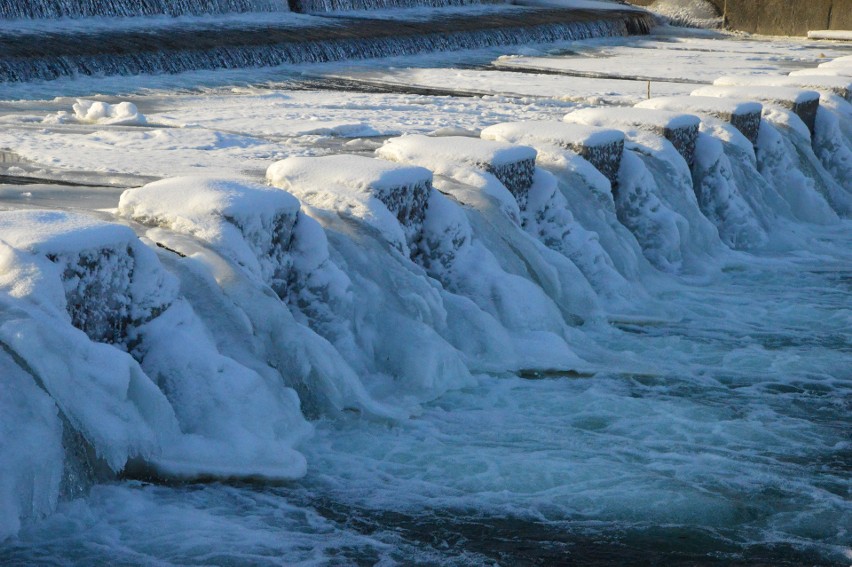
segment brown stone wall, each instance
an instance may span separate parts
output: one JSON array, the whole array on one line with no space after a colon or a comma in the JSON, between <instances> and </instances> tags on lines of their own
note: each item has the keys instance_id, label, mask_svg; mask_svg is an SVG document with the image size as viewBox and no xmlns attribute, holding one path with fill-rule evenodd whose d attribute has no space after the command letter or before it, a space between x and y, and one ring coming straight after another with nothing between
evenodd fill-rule
<instances>
[{"instance_id":1,"label":"brown stone wall","mask_svg":"<svg viewBox=\"0 0 852 567\"><path fill-rule=\"evenodd\" d=\"M729 29L769 35L806 35L807 31L828 29L841 30L852 30L852 0L727 0L727 24ZM716 6L721 14L724 8L725 0L708 0ZM634 4L646 6L652 4L654 0L629 0Z\"/></svg>"}]
</instances>

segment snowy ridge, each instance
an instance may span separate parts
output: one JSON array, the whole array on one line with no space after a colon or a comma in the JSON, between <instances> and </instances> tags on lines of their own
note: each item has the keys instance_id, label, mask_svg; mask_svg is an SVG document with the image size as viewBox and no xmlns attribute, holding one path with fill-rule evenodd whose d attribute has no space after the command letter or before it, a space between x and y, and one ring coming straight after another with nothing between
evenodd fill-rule
<instances>
[{"instance_id":1,"label":"snowy ridge","mask_svg":"<svg viewBox=\"0 0 852 567\"><path fill-rule=\"evenodd\" d=\"M815 74L815 70L809 69L791 72L789 76L723 76L714 81L715 86L761 86L784 87L794 87L819 91L829 91L843 97L848 101L852 103L852 78L848 77Z\"/></svg>"},{"instance_id":2,"label":"snowy ridge","mask_svg":"<svg viewBox=\"0 0 852 567\"><path fill-rule=\"evenodd\" d=\"M671 111L689 112L696 114L708 114L728 122L739 130L752 144L756 143L761 118L762 106L759 102L725 98L694 96L682 96L678 97L659 97L638 103L636 108L648 108Z\"/></svg>"},{"instance_id":3,"label":"snowy ridge","mask_svg":"<svg viewBox=\"0 0 852 567\"><path fill-rule=\"evenodd\" d=\"M323 208L335 209L344 214L353 214L369 222L405 253L416 248L421 234L432 185L432 173L428 169L401 165L364 157L343 155L314 158L290 158L272 165L267 171L267 180L273 185L292 191L301 198ZM403 240L398 237L400 226L405 234Z\"/></svg>"}]
</instances>

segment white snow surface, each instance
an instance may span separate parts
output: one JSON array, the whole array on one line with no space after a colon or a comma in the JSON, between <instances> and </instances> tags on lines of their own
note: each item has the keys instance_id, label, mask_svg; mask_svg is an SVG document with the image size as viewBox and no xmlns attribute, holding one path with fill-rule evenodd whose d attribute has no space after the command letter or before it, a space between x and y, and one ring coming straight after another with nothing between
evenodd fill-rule
<instances>
[{"instance_id":1,"label":"white snow surface","mask_svg":"<svg viewBox=\"0 0 852 567\"><path fill-rule=\"evenodd\" d=\"M41 254L53 254L73 252L81 250L126 245L135 238L133 231L126 227L101 221L93 217L79 214L69 214L57 211L9 211L0 216L0 232L4 241L14 247Z\"/></svg>"},{"instance_id":2,"label":"white snow surface","mask_svg":"<svg viewBox=\"0 0 852 567\"><path fill-rule=\"evenodd\" d=\"M823 91L834 91L839 89L852 90L852 78L848 77L825 75L818 74L815 70L802 70L792 72L787 76L764 76L730 75L720 77L713 82L715 86L751 86L794 87Z\"/></svg>"},{"instance_id":3,"label":"white snow surface","mask_svg":"<svg viewBox=\"0 0 852 567\"><path fill-rule=\"evenodd\" d=\"M817 77L838 77L842 79L847 79L852 78L852 69L847 69L844 67L819 67L817 68L812 68L796 70L789 73L789 77L798 77L803 76L808 77L812 76Z\"/></svg>"},{"instance_id":4,"label":"white snow surface","mask_svg":"<svg viewBox=\"0 0 852 567\"><path fill-rule=\"evenodd\" d=\"M536 152L532 147L458 136L435 137L419 135L410 135L388 140L376 152L379 157L397 162L422 166L430 169L437 175L444 175L472 187L476 187L499 202L503 212L514 221L520 223L520 208L514 196L494 175L485 170L490 165L510 164L520 160L535 159Z\"/></svg>"},{"instance_id":5,"label":"white snow surface","mask_svg":"<svg viewBox=\"0 0 852 567\"><path fill-rule=\"evenodd\" d=\"M135 104L126 101L115 104L111 104L101 101L77 99L72 108L73 114L63 111L45 118L44 123L61 123L74 122L86 124L121 125L143 125L147 123L146 117L139 112Z\"/></svg>"},{"instance_id":6,"label":"white snow surface","mask_svg":"<svg viewBox=\"0 0 852 567\"><path fill-rule=\"evenodd\" d=\"M768 86L755 85L751 86L707 86L694 90L691 94L696 96L733 98L769 102L789 102L798 104L818 100L820 96L817 91L781 86Z\"/></svg>"},{"instance_id":7,"label":"white snow surface","mask_svg":"<svg viewBox=\"0 0 852 567\"><path fill-rule=\"evenodd\" d=\"M661 129L676 129L700 125L700 118L692 114L645 108L618 108L591 108L578 110L565 115L563 120L570 123L601 127L622 127L628 129L652 130Z\"/></svg>"},{"instance_id":8,"label":"white snow surface","mask_svg":"<svg viewBox=\"0 0 852 567\"><path fill-rule=\"evenodd\" d=\"M411 253L404 229L395 216L377 196L375 191L399 187L392 181L415 182L431 179L431 173L423 168L407 167L362 156L324 156L320 157L292 157L272 164L267 171L268 182L292 193L302 200L315 207L337 211L340 215L359 219L375 229L393 246L405 255ZM359 177L358 173L364 173L365 177Z\"/></svg>"},{"instance_id":9,"label":"white snow surface","mask_svg":"<svg viewBox=\"0 0 852 567\"><path fill-rule=\"evenodd\" d=\"M848 30L809 30L806 36L810 39L833 40L852 41L852 31Z\"/></svg>"},{"instance_id":10,"label":"white snow surface","mask_svg":"<svg viewBox=\"0 0 852 567\"><path fill-rule=\"evenodd\" d=\"M564 147L575 144L588 147L592 147L614 143L624 140L624 134L618 130L594 127L555 121L525 121L496 124L483 129L480 135L483 139L510 143L535 145L535 142L542 142Z\"/></svg>"},{"instance_id":11,"label":"white snow surface","mask_svg":"<svg viewBox=\"0 0 852 567\"><path fill-rule=\"evenodd\" d=\"M428 169L415 166L407 166L392 162L355 155L336 155L313 158L293 158L276 163L267 170L267 179L276 186L295 185L323 187L344 186L367 193L374 191L390 191L404 186L432 182L432 173Z\"/></svg>"},{"instance_id":12,"label":"white snow surface","mask_svg":"<svg viewBox=\"0 0 852 567\"><path fill-rule=\"evenodd\" d=\"M411 135L390 140L379 151L380 156L402 163L415 163L422 164L435 172L444 171L447 163L465 164L474 167L480 168L486 165L500 166L524 160L535 160L536 151L531 147L484 140L478 138L455 136L440 136L432 137Z\"/></svg>"},{"instance_id":13,"label":"white snow surface","mask_svg":"<svg viewBox=\"0 0 852 567\"><path fill-rule=\"evenodd\" d=\"M846 56L837 57L831 60L826 62L820 63L819 67L824 68L840 68L852 70L852 55L844 55Z\"/></svg>"},{"instance_id":14,"label":"white snow surface","mask_svg":"<svg viewBox=\"0 0 852 567\"><path fill-rule=\"evenodd\" d=\"M296 198L285 192L245 181L217 178L179 177L155 182L136 189L130 189L122 194L118 209L119 214L143 224L166 227L177 232L187 233L209 242L227 254L236 262L271 285L275 278L286 278L285 257L300 205Z\"/></svg>"},{"instance_id":15,"label":"white snow surface","mask_svg":"<svg viewBox=\"0 0 852 567\"><path fill-rule=\"evenodd\" d=\"M658 97L643 101L635 105L636 108L645 108L699 114L710 114L715 116L726 115L734 115L752 113L761 113L762 105L758 102L734 99L699 96L679 96L677 97Z\"/></svg>"}]
</instances>

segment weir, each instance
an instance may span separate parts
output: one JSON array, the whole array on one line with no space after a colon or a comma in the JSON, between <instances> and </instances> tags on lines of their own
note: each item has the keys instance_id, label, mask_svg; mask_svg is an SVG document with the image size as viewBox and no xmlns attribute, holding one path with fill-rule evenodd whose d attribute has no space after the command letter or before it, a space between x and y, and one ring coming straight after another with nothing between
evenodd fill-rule
<instances>
[{"instance_id":1,"label":"weir","mask_svg":"<svg viewBox=\"0 0 852 567\"><path fill-rule=\"evenodd\" d=\"M163 15L169 16L204 15L257 12L277 12L289 10L285 0L4 0L0 5L0 19L46 19L96 17L129 17Z\"/></svg>"},{"instance_id":2,"label":"weir","mask_svg":"<svg viewBox=\"0 0 852 567\"><path fill-rule=\"evenodd\" d=\"M289 0L291 10L295 12L308 13L328 13L342 11L395 9L402 8L443 7L475 5L486 3L503 3L499 0L488 1L476 0Z\"/></svg>"},{"instance_id":3,"label":"weir","mask_svg":"<svg viewBox=\"0 0 852 567\"><path fill-rule=\"evenodd\" d=\"M542 8L505 7L497 11L473 14L456 13L442 15L438 12L426 20L397 21L392 27L384 20L345 18L316 18L316 26L301 20L299 25L278 21L263 23L207 24L203 22L142 31L127 29L93 32L63 32L60 28L43 33L0 30L0 82L23 82L81 75L121 75L175 73L198 69L231 69L371 58L490 47L648 33L654 22L649 14L635 11L601 11Z\"/></svg>"}]
</instances>

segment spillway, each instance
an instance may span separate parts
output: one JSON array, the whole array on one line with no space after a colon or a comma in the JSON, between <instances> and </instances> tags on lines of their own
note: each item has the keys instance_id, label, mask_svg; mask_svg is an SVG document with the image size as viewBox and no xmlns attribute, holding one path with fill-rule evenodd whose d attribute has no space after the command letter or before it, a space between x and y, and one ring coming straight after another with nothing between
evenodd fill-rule
<instances>
[{"instance_id":1,"label":"spillway","mask_svg":"<svg viewBox=\"0 0 852 567\"><path fill-rule=\"evenodd\" d=\"M202 15L259 12L277 12L289 10L284 0L70 0L5 0L0 7L0 19L12 20L99 17L130 17L164 15L169 16Z\"/></svg>"},{"instance_id":2,"label":"spillway","mask_svg":"<svg viewBox=\"0 0 852 567\"><path fill-rule=\"evenodd\" d=\"M649 14L635 11L598 11L543 8L502 7L492 12L442 14L439 9L430 18L396 22L395 26L388 26L386 20L337 16L330 18L272 19L268 21L217 20L213 23L203 21L163 27L157 20L144 30L117 27L87 32L85 26L69 33L60 26L40 28L36 31L16 30L13 23L0 26L0 81L9 83L56 79L62 77L175 73L203 69L233 69L360 59L504 46L648 33L653 23Z\"/></svg>"}]
</instances>

